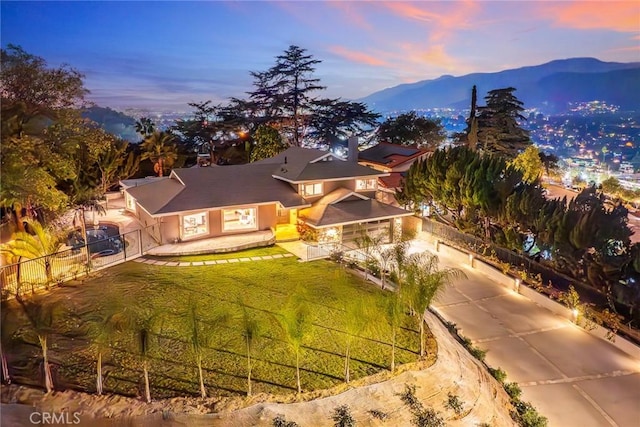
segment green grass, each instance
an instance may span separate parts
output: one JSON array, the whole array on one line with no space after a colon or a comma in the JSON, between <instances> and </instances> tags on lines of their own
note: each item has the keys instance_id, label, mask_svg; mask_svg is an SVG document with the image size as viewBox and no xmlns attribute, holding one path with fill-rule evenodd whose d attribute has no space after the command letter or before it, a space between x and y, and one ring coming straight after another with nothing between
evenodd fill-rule
<instances>
[{"instance_id":1,"label":"green grass","mask_svg":"<svg viewBox=\"0 0 640 427\"><path fill-rule=\"evenodd\" d=\"M215 340L204 353L205 382L210 395L239 395L246 391L246 354L240 327L239 299L247 304L263 326L263 332L256 341L254 353L253 393L289 394L295 390L295 357L283 339L275 317L295 294L308 301L314 325L301 353L301 380L304 391L328 388L343 382L345 302L359 298L378 311L370 323L371 327L352 343L351 379L356 379L388 369L391 351L389 330L383 318L383 307L388 294L348 273L329 261L300 263L294 257L248 263L182 267L157 266L131 262L112 267L81 283L70 283L43 296L41 300L63 307L64 313L56 322L57 330L50 338L50 357L58 365L55 369L59 386L95 391L95 357L84 334L88 318L114 299L123 298L133 307L137 304L151 308L164 314L162 326L152 338L150 372L152 395L158 398L198 394L198 380L195 366L187 350L187 337L179 331L178 324L189 300L193 299L214 311L222 310L232 314L232 321L219 332ZM142 386L141 364L134 344L135 330L123 330L113 342L113 350L105 358L105 391L138 396ZM11 371L21 382L39 384L39 349L15 301L5 311L16 339L10 351ZM405 326L399 334L396 364L417 361L418 335L408 316Z\"/></svg>"},{"instance_id":2,"label":"green grass","mask_svg":"<svg viewBox=\"0 0 640 427\"><path fill-rule=\"evenodd\" d=\"M205 261L251 257L282 254L288 253L286 250L278 246L271 246L269 247L265 247L255 248L239 251L225 253L178 256L146 256L146 258L171 262L190 262Z\"/></svg>"}]
</instances>

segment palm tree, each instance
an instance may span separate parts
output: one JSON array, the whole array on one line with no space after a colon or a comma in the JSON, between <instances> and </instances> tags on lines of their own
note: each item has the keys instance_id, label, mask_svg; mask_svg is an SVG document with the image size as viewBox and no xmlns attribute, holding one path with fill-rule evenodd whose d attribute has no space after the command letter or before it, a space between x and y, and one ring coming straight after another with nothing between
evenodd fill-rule
<instances>
[{"instance_id":1,"label":"palm tree","mask_svg":"<svg viewBox=\"0 0 640 427\"><path fill-rule=\"evenodd\" d=\"M300 354L302 346L311 328L312 324L308 307L306 303L301 298L297 298L292 301L278 314L277 319L281 329L283 337L295 355L296 363L296 380L298 393L301 393L300 368Z\"/></svg>"},{"instance_id":2,"label":"palm tree","mask_svg":"<svg viewBox=\"0 0 640 427\"><path fill-rule=\"evenodd\" d=\"M142 117L136 121L135 126L136 132L140 134L144 138L145 138L154 133L155 129L155 125L153 121L146 117Z\"/></svg>"},{"instance_id":3,"label":"palm tree","mask_svg":"<svg viewBox=\"0 0 640 427\"><path fill-rule=\"evenodd\" d=\"M344 323L346 345L345 354L345 362L344 366L345 382L349 384L350 378L350 370L351 348L353 342L355 338L362 334L369 324L371 320L371 315L367 305L367 301L359 298L355 299L349 299L345 308L345 325Z\"/></svg>"},{"instance_id":4,"label":"palm tree","mask_svg":"<svg viewBox=\"0 0 640 427\"><path fill-rule=\"evenodd\" d=\"M28 229L35 234L31 234L25 231L19 231L14 234L13 240L7 243L0 245L0 253L7 255L18 263L18 271L17 275L18 285L15 292L18 293L20 286L20 262L22 258L35 259L37 264L43 266L46 276L47 284L53 280L52 265L53 256L57 251L60 245L60 236L48 229L44 227L37 221L27 219Z\"/></svg>"},{"instance_id":5,"label":"palm tree","mask_svg":"<svg viewBox=\"0 0 640 427\"><path fill-rule=\"evenodd\" d=\"M103 356L109 352L114 338L132 325L136 321L132 318L132 314L127 308L123 299L110 297L106 300L108 304L100 310L96 312L90 317L86 335L91 340L90 348L96 353L96 390L98 395L102 395L103 391Z\"/></svg>"},{"instance_id":6,"label":"palm tree","mask_svg":"<svg viewBox=\"0 0 640 427\"><path fill-rule=\"evenodd\" d=\"M420 336L420 356L424 357L425 353L424 330L424 313L438 293L442 292L446 286L454 280L465 276L461 270L453 268L442 270L438 270L438 257L428 252L412 254L407 260L406 267L406 280L405 285L401 290L401 294L408 305L411 312L415 317L418 324Z\"/></svg>"},{"instance_id":7,"label":"palm tree","mask_svg":"<svg viewBox=\"0 0 640 427\"><path fill-rule=\"evenodd\" d=\"M245 342L247 355L247 396L252 396L252 385L251 381L252 369L252 356L254 341L255 339L260 333L261 326L254 313L250 312L246 304L241 303L242 315L241 320L242 334Z\"/></svg>"},{"instance_id":8,"label":"palm tree","mask_svg":"<svg viewBox=\"0 0 640 427\"><path fill-rule=\"evenodd\" d=\"M385 289L387 272L393 260L394 255L394 251L393 247L384 248L381 246L377 249L379 261L381 280L381 287L383 290Z\"/></svg>"},{"instance_id":9,"label":"palm tree","mask_svg":"<svg viewBox=\"0 0 640 427\"><path fill-rule=\"evenodd\" d=\"M408 256L409 242L405 241L401 241L394 244L391 248L392 255L391 255L396 275L396 284L398 288L397 291L401 289L402 282L405 271L405 265L407 261Z\"/></svg>"},{"instance_id":10,"label":"palm tree","mask_svg":"<svg viewBox=\"0 0 640 427\"><path fill-rule=\"evenodd\" d=\"M376 260L373 256L375 252L379 252L379 249L383 241L384 237L383 235L374 236L367 232L366 228L359 226L359 235L354 241L364 256L364 260L365 282L368 277L368 266L370 262L375 262Z\"/></svg>"},{"instance_id":11,"label":"palm tree","mask_svg":"<svg viewBox=\"0 0 640 427\"><path fill-rule=\"evenodd\" d=\"M189 352L195 361L198 371L201 398L207 397L202 368L205 349L211 345L220 328L228 323L230 317L228 313L224 312L220 312L213 314L203 308L197 300L190 298L186 312L181 316L184 321L183 327L188 336L189 348Z\"/></svg>"},{"instance_id":12,"label":"palm tree","mask_svg":"<svg viewBox=\"0 0 640 427\"><path fill-rule=\"evenodd\" d=\"M141 160L149 159L154 165L154 170L160 177L163 176L164 170L167 168L171 168L177 158L177 149L174 143L175 136L169 132L163 131L155 131L144 139L142 143L142 151Z\"/></svg>"},{"instance_id":13,"label":"palm tree","mask_svg":"<svg viewBox=\"0 0 640 427\"><path fill-rule=\"evenodd\" d=\"M25 300L18 294L16 298L28 320L37 338L40 345L43 359L43 367L45 382L45 386L47 393L51 392L54 386L48 356L48 337L55 331L54 324L60 308L58 304L45 304L42 298L29 300Z\"/></svg>"},{"instance_id":14,"label":"palm tree","mask_svg":"<svg viewBox=\"0 0 640 427\"><path fill-rule=\"evenodd\" d=\"M148 306L144 307L137 306L133 307L127 306L120 316L127 331L133 329L137 346L138 356L142 362L143 372L145 401L150 404L151 400L150 387L148 368L151 352L151 335L156 331L161 320L161 313L155 309Z\"/></svg>"},{"instance_id":15,"label":"palm tree","mask_svg":"<svg viewBox=\"0 0 640 427\"><path fill-rule=\"evenodd\" d=\"M393 373L395 369L395 356L397 332L400 326L404 313L402 303L399 292L394 292L386 302L385 318L391 330L391 336L392 344L390 369Z\"/></svg>"}]
</instances>

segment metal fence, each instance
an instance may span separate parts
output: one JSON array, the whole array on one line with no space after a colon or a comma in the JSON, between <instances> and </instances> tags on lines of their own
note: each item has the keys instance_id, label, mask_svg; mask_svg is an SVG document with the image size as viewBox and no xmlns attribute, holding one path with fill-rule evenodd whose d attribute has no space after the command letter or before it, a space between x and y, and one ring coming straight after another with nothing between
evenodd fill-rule
<instances>
[{"instance_id":1,"label":"metal fence","mask_svg":"<svg viewBox=\"0 0 640 427\"><path fill-rule=\"evenodd\" d=\"M148 248L158 244L150 238L145 230L136 230L121 235L113 236L77 247L61 251L38 258L22 260L17 263L0 267L0 284L2 291L2 297L5 298L47 287L51 285L80 277L94 271L139 257L143 252L143 240Z\"/></svg>"}]
</instances>

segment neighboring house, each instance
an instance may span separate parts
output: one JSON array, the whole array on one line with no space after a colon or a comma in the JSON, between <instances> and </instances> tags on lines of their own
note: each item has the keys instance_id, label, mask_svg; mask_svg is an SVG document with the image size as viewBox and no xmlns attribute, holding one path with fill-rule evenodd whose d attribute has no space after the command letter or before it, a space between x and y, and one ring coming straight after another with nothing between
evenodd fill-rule
<instances>
[{"instance_id":1,"label":"neighboring house","mask_svg":"<svg viewBox=\"0 0 640 427\"><path fill-rule=\"evenodd\" d=\"M415 161L428 157L433 152L415 147L382 142L381 143L360 152L358 158L358 163L362 165L370 167L383 172L387 172L388 176L382 176L378 178L379 187L376 199L384 203L394 205L398 205L395 199L395 194L398 189L402 187L403 178L405 173Z\"/></svg>"},{"instance_id":2,"label":"neighboring house","mask_svg":"<svg viewBox=\"0 0 640 427\"><path fill-rule=\"evenodd\" d=\"M353 240L362 226L370 231L384 232L391 236L394 228L402 227L402 217L411 216L411 212L381 203L373 199L377 188L377 179L389 174L358 164L355 160L343 161L325 151L292 147L277 156L250 164L201 168L175 169L166 179L123 188L127 210L136 216L161 244L266 230L274 230L280 225L295 226L300 222L317 231L321 243Z\"/></svg>"}]
</instances>

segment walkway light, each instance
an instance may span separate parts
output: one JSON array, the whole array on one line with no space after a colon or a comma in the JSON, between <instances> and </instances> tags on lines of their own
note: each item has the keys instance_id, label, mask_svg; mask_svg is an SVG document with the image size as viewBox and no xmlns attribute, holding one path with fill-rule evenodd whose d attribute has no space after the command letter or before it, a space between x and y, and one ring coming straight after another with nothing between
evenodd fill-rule
<instances>
[{"instance_id":1,"label":"walkway light","mask_svg":"<svg viewBox=\"0 0 640 427\"><path fill-rule=\"evenodd\" d=\"M521 281L519 278L517 278L514 280L515 284L515 289L514 289L516 293L519 293Z\"/></svg>"}]
</instances>

